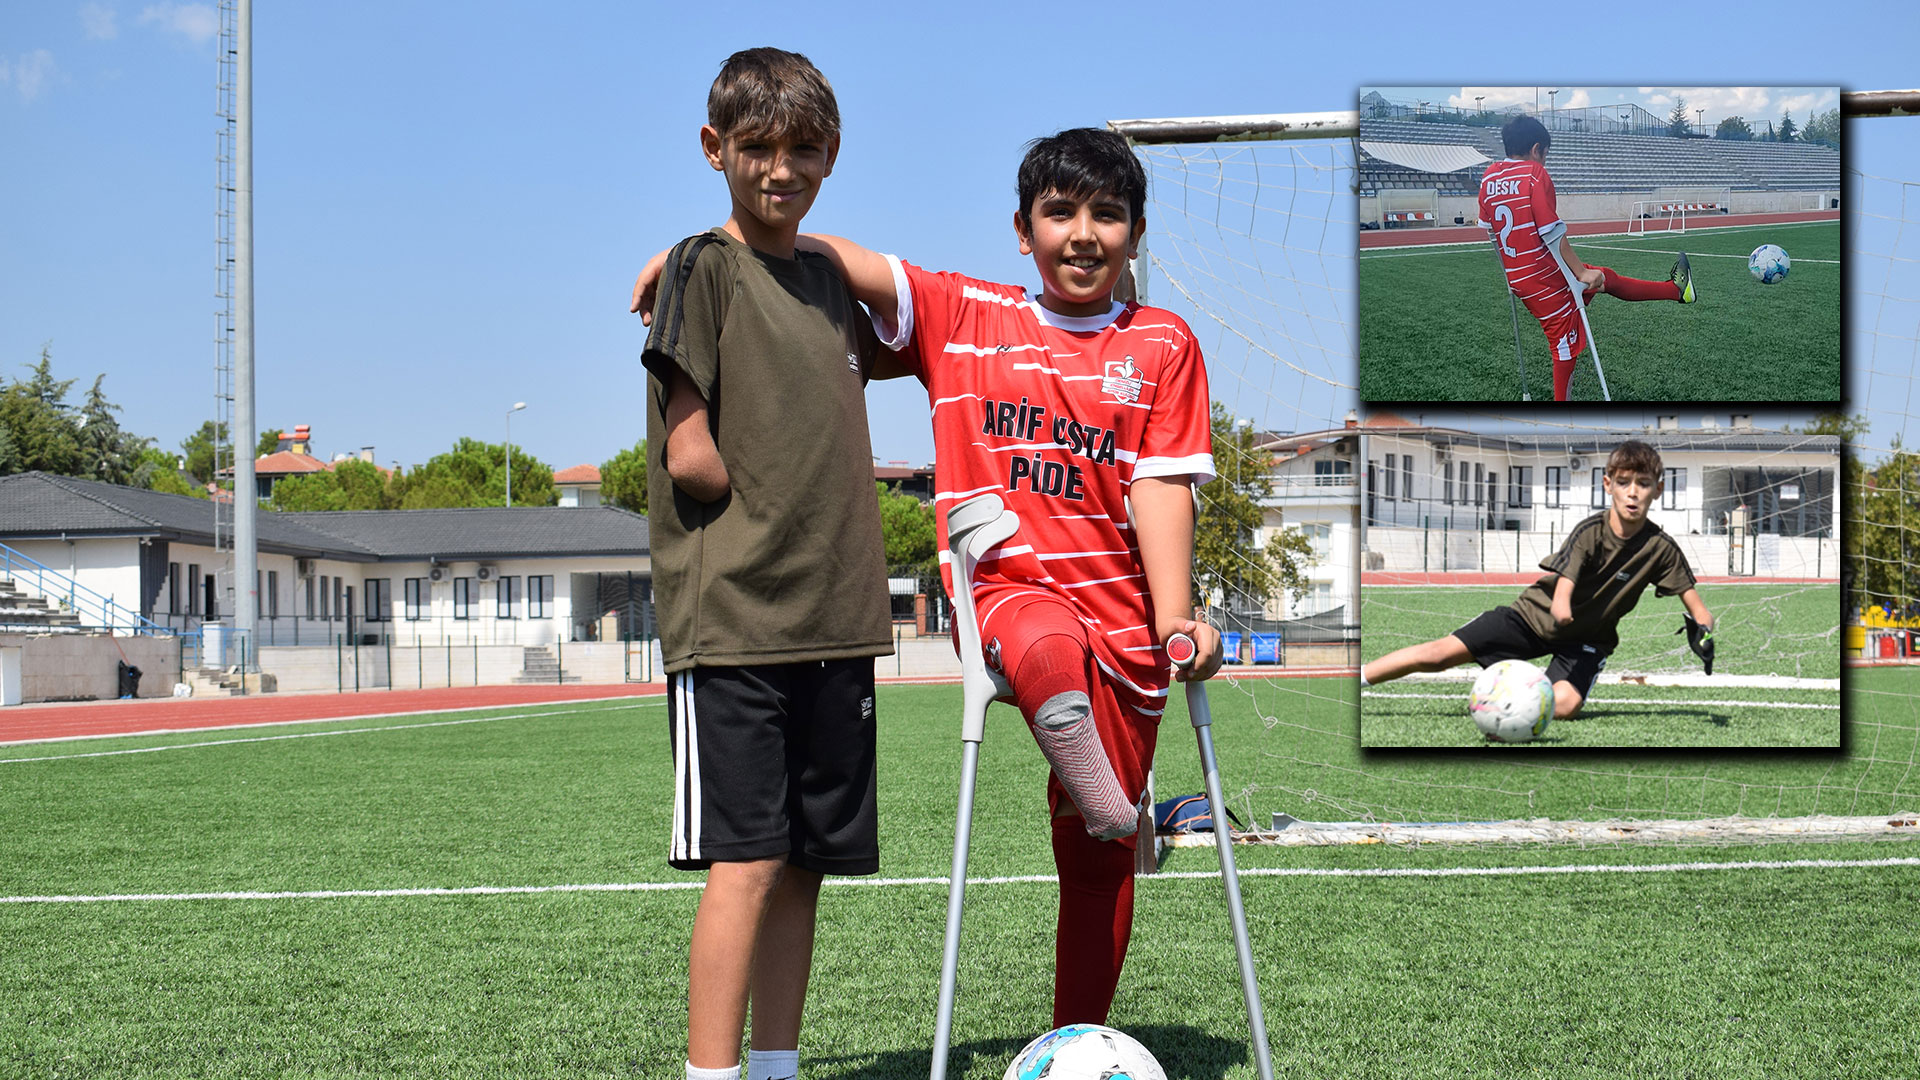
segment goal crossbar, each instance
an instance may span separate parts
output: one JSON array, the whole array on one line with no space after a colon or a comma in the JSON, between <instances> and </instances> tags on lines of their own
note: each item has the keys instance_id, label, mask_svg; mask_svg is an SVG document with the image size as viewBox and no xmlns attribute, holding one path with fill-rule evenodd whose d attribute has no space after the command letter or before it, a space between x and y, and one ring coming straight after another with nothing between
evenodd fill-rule
<instances>
[{"instance_id":1,"label":"goal crossbar","mask_svg":"<svg viewBox=\"0 0 1920 1080\"><path fill-rule=\"evenodd\" d=\"M1356 110L1319 112L1176 118L1117 120L1109 122L1108 127L1135 143L1151 144L1268 141L1358 137L1358 114Z\"/></svg>"}]
</instances>

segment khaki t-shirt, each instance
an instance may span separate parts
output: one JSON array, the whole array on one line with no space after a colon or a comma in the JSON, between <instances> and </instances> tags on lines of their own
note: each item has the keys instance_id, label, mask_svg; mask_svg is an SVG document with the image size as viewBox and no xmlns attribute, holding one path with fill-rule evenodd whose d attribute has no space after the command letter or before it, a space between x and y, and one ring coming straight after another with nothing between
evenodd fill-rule
<instances>
[{"instance_id":1,"label":"khaki t-shirt","mask_svg":"<svg viewBox=\"0 0 1920 1080\"><path fill-rule=\"evenodd\" d=\"M1659 597L1675 596L1695 586L1695 579L1676 541L1650 520L1632 538L1619 538L1608 523L1608 512L1602 510L1577 524L1557 551L1539 565L1548 573L1526 589L1511 605L1537 634L1549 641L1591 643L1609 650L1617 646L1617 623L1635 607L1647 584L1653 584ZM1564 627L1556 626L1551 610L1554 588L1561 576L1573 580L1572 623Z\"/></svg>"},{"instance_id":2,"label":"khaki t-shirt","mask_svg":"<svg viewBox=\"0 0 1920 1080\"><path fill-rule=\"evenodd\" d=\"M650 374L647 417L649 517L655 600L666 670L878 656L893 651L884 554L864 399L866 373L879 348L869 321L823 256L785 259L761 253L718 229L677 245L665 268L643 361ZM666 469L666 386L675 368L685 371L706 400L716 445L730 477L731 491L717 501L702 504L675 487Z\"/></svg>"}]
</instances>

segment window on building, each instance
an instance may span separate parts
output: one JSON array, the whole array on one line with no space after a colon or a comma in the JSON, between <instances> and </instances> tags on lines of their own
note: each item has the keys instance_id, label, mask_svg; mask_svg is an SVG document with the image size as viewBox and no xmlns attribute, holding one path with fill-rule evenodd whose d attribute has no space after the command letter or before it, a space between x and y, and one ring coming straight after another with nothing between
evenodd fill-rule
<instances>
[{"instance_id":1,"label":"window on building","mask_svg":"<svg viewBox=\"0 0 1920 1080\"><path fill-rule=\"evenodd\" d=\"M1564 506L1564 497L1566 481L1566 469L1562 467L1545 467L1545 505L1550 508L1560 508Z\"/></svg>"},{"instance_id":2,"label":"window on building","mask_svg":"<svg viewBox=\"0 0 1920 1080\"><path fill-rule=\"evenodd\" d=\"M510 619L514 617L513 607L516 594L519 590L517 585L518 577L504 576L496 580L496 617L502 619Z\"/></svg>"},{"instance_id":3,"label":"window on building","mask_svg":"<svg viewBox=\"0 0 1920 1080\"><path fill-rule=\"evenodd\" d=\"M266 615L270 618L277 618L279 614L278 607L278 570L269 570L266 574Z\"/></svg>"},{"instance_id":4,"label":"window on building","mask_svg":"<svg viewBox=\"0 0 1920 1080\"><path fill-rule=\"evenodd\" d=\"M1454 464L1450 460L1443 465L1444 495L1443 500L1446 505L1452 505L1455 501L1454 478Z\"/></svg>"},{"instance_id":5,"label":"window on building","mask_svg":"<svg viewBox=\"0 0 1920 1080\"><path fill-rule=\"evenodd\" d=\"M1323 561L1327 559L1330 553L1331 522L1303 522L1299 526L1308 539L1315 558Z\"/></svg>"},{"instance_id":6,"label":"window on building","mask_svg":"<svg viewBox=\"0 0 1920 1080\"><path fill-rule=\"evenodd\" d=\"M1333 486L1352 482L1352 462L1342 459L1319 460L1314 463L1314 482L1316 486Z\"/></svg>"},{"instance_id":7,"label":"window on building","mask_svg":"<svg viewBox=\"0 0 1920 1080\"><path fill-rule=\"evenodd\" d=\"M473 579L469 577L456 577L453 581L453 619L458 620L466 620L472 618L471 601L471 588Z\"/></svg>"},{"instance_id":8,"label":"window on building","mask_svg":"<svg viewBox=\"0 0 1920 1080\"><path fill-rule=\"evenodd\" d=\"M337 618L345 619L348 615L348 606L347 597L348 587L345 586L343 577L335 576L333 580L333 608Z\"/></svg>"},{"instance_id":9,"label":"window on building","mask_svg":"<svg viewBox=\"0 0 1920 1080\"><path fill-rule=\"evenodd\" d=\"M1398 455L1388 453L1385 457L1385 498L1392 501L1398 497L1396 493L1398 470L1397 471Z\"/></svg>"},{"instance_id":10,"label":"window on building","mask_svg":"<svg viewBox=\"0 0 1920 1080\"><path fill-rule=\"evenodd\" d=\"M181 564L177 562L168 562L168 614L173 615L181 614L180 603L181 579Z\"/></svg>"},{"instance_id":11,"label":"window on building","mask_svg":"<svg viewBox=\"0 0 1920 1080\"><path fill-rule=\"evenodd\" d=\"M318 617L323 620L330 620L330 580L329 575L319 575L319 600Z\"/></svg>"},{"instance_id":12,"label":"window on building","mask_svg":"<svg viewBox=\"0 0 1920 1080\"><path fill-rule=\"evenodd\" d=\"M1403 496L1409 501L1413 500L1413 483L1412 454L1402 455L1402 484Z\"/></svg>"},{"instance_id":13,"label":"window on building","mask_svg":"<svg viewBox=\"0 0 1920 1080\"><path fill-rule=\"evenodd\" d=\"M1604 467L1595 467L1591 470L1592 474L1591 482L1592 484L1590 508L1597 509L1603 508L1606 504L1606 494L1604 482Z\"/></svg>"},{"instance_id":14,"label":"window on building","mask_svg":"<svg viewBox=\"0 0 1920 1080\"><path fill-rule=\"evenodd\" d=\"M305 598L304 613L307 618L312 619L315 614L315 579L309 575L305 580L304 600Z\"/></svg>"},{"instance_id":15,"label":"window on building","mask_svg":"<svg viewBox=\"0 0 1920 1080\"><path fill-rule=\"evenodd\" d=\"M1523 466L1508 469L1508 487L1507 504L1512 507L1531 507L1533 499L1531 489L1533 467Z\"/></svg>"},{"instance_id":16,"label":"window on building","mask_svg":"<svg viewBox=\"0 0 1920 1080\"><path fill-rule=\"evenodd\" d=\"M1665 469L1665 483L1661 504L1663 509L1669 510L1684 509L1686 504L1684 496L1686 477L1685 467L1670 467Z\"/></svg>"},{"instance_id":17,"label":"window on building","mask_svg":"<svg viewBox=\"0 0 1920 1080\"><path fill-rule=\"evenodd\" d=\"M384 578L365 579L363 586L365 598L366 620L370 622L383 622L391 620L391 606L390 579Z\"/></svg>"},{"instance_id":18,"label":"window on building","mask_svg":"<svg viewBox=\"0 0 1920 1080\"><path fill-rule=\"evenodd\" d=\"M1499 470L1488 470L1486 477L1486 503L1490 512L1498 509L1499 481Z\"/></svg>"},{"instance_id":19,"label":"window on building","mask_svg":"<svg viewBox=\"0 0 1920 1080\"><path fill-rule=\"evenodd\" d=\"M1480 506L1484 504L1486 471L1483 463L1477 461L1474 465L1475 477L1472 490L1472 497L1475 506Z\"/></svg>"},{"instance_id":20,"label":"window on building","mask_svg":"<svg viewBox=\"0 0 1920 1080\"><path fill-rule=\"evenodd\" d=\"M201 576L199 564L189 564L186 581L188 594L187 600L188 606L188 613L196 616L201 614L201 591L200 584Z\"/></svg>"},{"instance_id":21,"label":"window on building","mask_svg":"<svg viewBox=\"0 0 1920 1080\"><path fill-rule=\"evenodd\" d=\"M551 618L550 608L554 580L553 575L528 575L527 580L527 618Z\"/></svg>"},{"instance_id":22,"label":"window on building","mask_svg":"<svg viewBox=\"0 0 1920 1080\"><path fill-rule=\"evenodd\" d=\"M419 621L423 616L422 595L424 591L424 578L413 577L404 579L403 590L404 616L408 621Z\"/></svg>"}]
</instances>

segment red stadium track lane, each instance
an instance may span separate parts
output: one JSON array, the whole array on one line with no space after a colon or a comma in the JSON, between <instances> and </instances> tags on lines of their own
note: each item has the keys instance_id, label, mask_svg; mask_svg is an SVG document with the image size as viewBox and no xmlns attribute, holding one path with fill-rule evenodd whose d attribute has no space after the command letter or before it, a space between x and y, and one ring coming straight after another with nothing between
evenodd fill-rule
<instances>
[{"instance_id":1,"label":"red stadium track lane","mask_svg":"<svg viewBox=\"0 0 1920 1080\"><path fill-rule=\"evenodd\" d=\"M0 744L159 733L274 724L664 695L665 686L648 684L554 685L489 686L397 691L372 690L356 694L265 694L242 697L182 699L166 698L12 707L0 711Z\"/></svg>"},{"instance_id":2,"label":"red stadium track lane","mask_svg":"<svg viewBox=\"0 0 1920 1080\"><path fill-rule=\"evenodd\" d=\"M1359 248L1419 247L1452 244L1487 243L1487 231L1473 225L1462 227L1423 229L1363 230L1359 236ZM1840 210L1821 210L1817 211L1730 215L1712 215L1699 219L1689 218L1688 229L1703 229L1736 226L1813 222L1840 222ZM1628 234L1626 222L1617 220L1568 223L1568 233L1573 236L1620 236L1635 240L1648 239L1669 239L1683 243L1687 234L1655 227L1645 234Z\"/></svg>"},{"instance_id":3,"label":"red stadium track lane","mask_svg":"<svg viewBox=\"0 0 1920 1080\"><path fill-rule=\"evenodd\" d=\"M1546 570L1523 573L1425 572L1369 572L1362 575L1361 586L1529 586L1545 575ZM1838 585L1838 578L1770 577L1712 575L1698 575L1695 580L1701 584L1718 585L1777 584L1792 585Z\"/></svg>"}]
</instances>

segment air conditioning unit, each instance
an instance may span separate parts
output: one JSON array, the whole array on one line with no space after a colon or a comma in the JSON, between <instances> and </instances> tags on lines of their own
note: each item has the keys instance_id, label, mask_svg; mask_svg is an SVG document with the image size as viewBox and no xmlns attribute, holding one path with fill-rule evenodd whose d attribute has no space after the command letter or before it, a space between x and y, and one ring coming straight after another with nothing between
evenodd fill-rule
<instances>
[{"instance_id":1,"label":"air conditioning unit","mask_svg":"<svg viewBox=\"0 0 1920 1080\"><path fill-rule=\"evenodd\" d=\"M495 580L498 575L497 568L489 565L482 565L477 568L475 577L482 582Z\"/></svg>"},{"instance_id":2,"label":"air conditioning unit","mask_svg":"<svg viewBox=\"0 0 1920 1080\"><path fill-rule=\"evenodd\" d=\"M1578 471L1587 468L1587 459L1579 456L1573 456L1570 461L1570 465L1573 470Z\"/></svg>"},{"instance_id":3,"label":"air conditioning unit","mask_svg":"<svg viewBox=\"0 0 1920 1080\"><path fill-rule=\"evenodd\" d=\"M438 582L445 581L450 579L452 572L450 567L437 565L430 567L428 574L429 581Z\"/></svg>"},{"instance_id":4,"label":"air conditioning unit","mask_svg":"<svg viewBox=\"0 0 1920 1080\"><path fill-rule=\"evenodd\" d=\"M1436 444L1433 449L1434 455L1436 462L1446 462L1452 460L1452 456L1450 447L1444 444Z\"/></svg>"},{"instance_id":5,"label":"air conditioning unit","mask_svg":"<svg viewBox=\"0 0 1920 1080\"><path fill-rule=\"evenodd\" d=\"M306 580L314 577L314 558L296 558L296 574L299 579Z\"/></svg>"}]
</instances>

